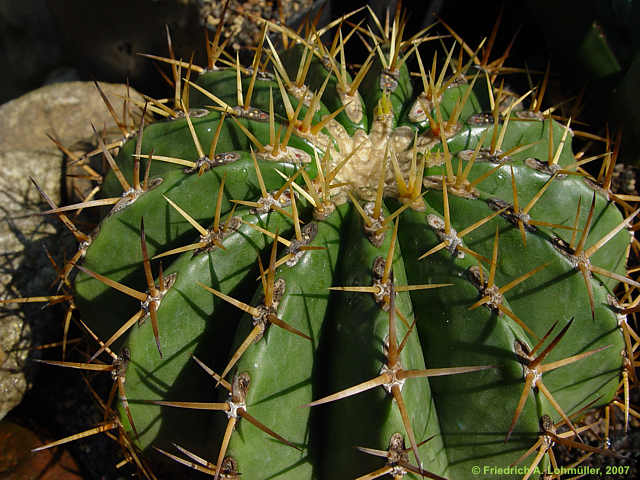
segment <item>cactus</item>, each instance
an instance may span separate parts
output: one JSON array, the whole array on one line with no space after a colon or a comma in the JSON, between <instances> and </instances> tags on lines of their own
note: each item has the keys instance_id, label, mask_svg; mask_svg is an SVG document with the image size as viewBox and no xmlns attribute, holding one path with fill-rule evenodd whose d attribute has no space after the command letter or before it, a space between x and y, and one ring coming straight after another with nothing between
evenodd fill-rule
<instances>
[{"instance_id":1,"label":"cactus","mask_svg":"<svg viewBox=\"0 0 640 480\"><path fill-rule=\"evenodd\" d=\"M472 478L478 465L487 477L536 451L520 473L524 477L556 465L550 446L556 443L603 454L612 452L583 443L584 429L572 415L608 404L633 377L633 343L638 338L625 321L633 303L628 293L617 300L615 293L639 286L626 272L632 237L627 229L637 212L610 190L615 155L607 141L605 155L574 153L571 119L558 119L542 107L547 76L538 88L517 97L502 84L504 58L489 62L489 46L482 55L454 34L439 62L425 57L436 37L427 32L405 37L405 16L397 12L392 21L368 30L344 17L319 30L309 26L305 37L265 20L252 66L246 67L223 56L216 40L207 43L208 68L170 58L176 97L168 102L151 100L140 108L165 120L144 126L118 147L116 157L102 141L100 150L112 168L102 184L103 198L52 210L74 232L81 246L60 274L65 292L72 277L74 294L55 297L73 303L96 345L88 362L46 361L55 365L110 372L115 384L105 407L105 422L82 434L116 431L131 460L147 478L155 478L140 451L222 478ZM69 210L107 204L112 209L93 233L81 233L66 215ZM350 75L349 44L360 37L371 51ZM286 49L276 50L268 32L281 33ZM584 166L604 157L601 169Z\"/></svg>"}]
</instances>

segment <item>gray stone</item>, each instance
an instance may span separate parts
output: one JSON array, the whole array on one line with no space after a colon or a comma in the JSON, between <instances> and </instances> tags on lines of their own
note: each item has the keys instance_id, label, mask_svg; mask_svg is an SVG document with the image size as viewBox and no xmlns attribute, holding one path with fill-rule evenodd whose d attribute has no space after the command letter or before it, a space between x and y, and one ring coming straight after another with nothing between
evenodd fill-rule
<instances>
[{"instance_id":1,"label":"gray stone","mask_svg":"<svg viewBox=\"0 0 640 480\"><path fill-rule=\"evenodd\" d=\"M23 320L17 316L12 316L0 319L0 420L4 417L8 412L20 402L28 387L28 382L24 372L24 368L31 337L29 326L25 324Z\"/></svg>"}]
</instances>

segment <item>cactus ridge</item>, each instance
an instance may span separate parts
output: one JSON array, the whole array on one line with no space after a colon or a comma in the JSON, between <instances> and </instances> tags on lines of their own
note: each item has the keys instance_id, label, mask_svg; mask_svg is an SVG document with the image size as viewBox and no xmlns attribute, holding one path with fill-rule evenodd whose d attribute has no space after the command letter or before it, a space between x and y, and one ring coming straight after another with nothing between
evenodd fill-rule
<instances>
[{"instance_id":1,"label":"cactus ridge","mask_svg":"<svg viewBox=\"0 0 640 480\"><path fill-rule=\"evenodd\" d=\"M406 38L406 16L399 11L384 23L372 15L373 30L344 17L319 30L310 23L305 36L259 18L263 33L250 68L223 54L218 39L207 41L208 68L167 57L176 93L168 102L148 99L136 130L122 127L128 139L98 148L111 167L101 186L103 198L59 208L42 192L51 209L79 240L79 250L59 271L63 294L19 301L69 302L66 325L76 309L96 346L85 363L58 361L44 363L111 373L115 384L104 406L105 422L85 432L42 447L46 448L95 433L114 432L141 477L156 478L146 457L220 478L472 478L475 464L506 467L537 453L523 477L528 479L536 468L555 468L554 443L610 456L611 449L586 445L587 429L576 417L616 400L629 415L628 392L635 379L635 349L640 339L626 319L636 311L633 290L640 286L627 272L627 261L638 248L629 229L639 210L609 189L618 148L605 137L605 155L574 153L572 122L541 108L549 70L538 87L517 97L502 82L508 52L490 62L491 42L473 50L444 21L442 25L456 39L442 59L427 63L425 53L438 37L427 31ZM81 233L67 212L105 204L112 209L92 233ZM346 62L348 45L360 38L370 52L357 68ZM282 35L283 51L273 46L273 33ZM605 158L599 171L584 165ZM150 113L164 120L143 125Z\"/></svg>"}]
</instances>

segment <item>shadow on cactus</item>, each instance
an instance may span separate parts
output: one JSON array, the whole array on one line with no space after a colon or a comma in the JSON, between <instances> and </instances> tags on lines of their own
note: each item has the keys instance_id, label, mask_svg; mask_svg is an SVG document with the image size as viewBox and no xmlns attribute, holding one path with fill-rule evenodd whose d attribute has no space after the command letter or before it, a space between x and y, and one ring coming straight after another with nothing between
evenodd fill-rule
<instances>
[{"instance_id":1,"label":"shadow on cactus","mask_svg":"<svg viewBox=\"0 0 640 480\"><path fill-rule=\"evenodd\" d=\"M365 28L350 15L319 29L309 24L304 36L259 19L264 32L249 68L223 53L218 34L207 46L207 68L167 57L176 96L138 106L162 120L139 128L131 140L100 148L112 168L101 187L105 199L52 209L77 235L81 249L60 275L67 286L73 270L74 304L95 340L94 355L85 363L49 361L56 365L111 372L115 385L105 404L105 422L84 434L114 431L143 477L155 478L143 456L204 472L216 478L473 478L475 466L500 469L521 461L523 477L558 466L551 447L555 443L610 456L613 451L584 444L585 427L574 417L608 403L633 380L633 352L638 339L624 316L635 311L632 291L640 285L625 270L633 238L628 228L637 213L629 204L639 199L615 195L610 188L616 152L609 139L588 135L591 140L604 142L604 154L573 153L571 121L541 107L549 72L537 87L519 97L503 86L506 55L490 62L491 46L469 47L445 24L446 37L427 31L407 38L403 13L389 20L370 19L374 28ZM92 234L80 234L64 212L100 204L114 207ZM363 42L371 53L356 67L348 53L353 42Z\"/></svg>"}]
</instances>

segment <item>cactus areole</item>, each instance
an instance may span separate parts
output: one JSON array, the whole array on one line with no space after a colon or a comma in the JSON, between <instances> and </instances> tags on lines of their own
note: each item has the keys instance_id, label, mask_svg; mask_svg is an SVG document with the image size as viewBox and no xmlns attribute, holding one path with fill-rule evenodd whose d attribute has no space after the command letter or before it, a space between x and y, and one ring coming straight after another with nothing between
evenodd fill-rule
<instances>
[{"instance_id":1,"label":"cactus areole","mask_svg":"<svg viewBox=\"0 0 640 480\"><path fill-rule=\"evenodd\" d=\"M571 122L541 108L547 76L539 78L540 86L518 97L505 87L502 75L504 58L491 62L453 34L443 53L430 31L410 38L404 35L405 17L399 13L384 26L375 18L369 30L346 18L303 36L263 20L263 38L249 67L222 55L217 41L208 42L208 68L169 58L176 94L170 101L148 101L145 111L165 118L140 128L112 155L106 145L103 152L112 166L101 190L114 206L92 235L83 240L73 268L76 308L98 340L90 364L109 359L120 411L106 427L119 431L130 451L189 473L195 469L218 478L266 479L475 478L478 472L520 464L522 478L557 465L550 446L571 441L577 449L609 453L582 443L582 424L572 415L611 402L630 362L624 301L614 294L636 284L626 273L632 235L627 228L636 212L610 191L613 154L606 151L604 167L586 170L574 150ZM356 66L348 56L350 43L364 41L371 53ZM276 50L276 35L287 46Z\"/></svg>"}]
</instances>

